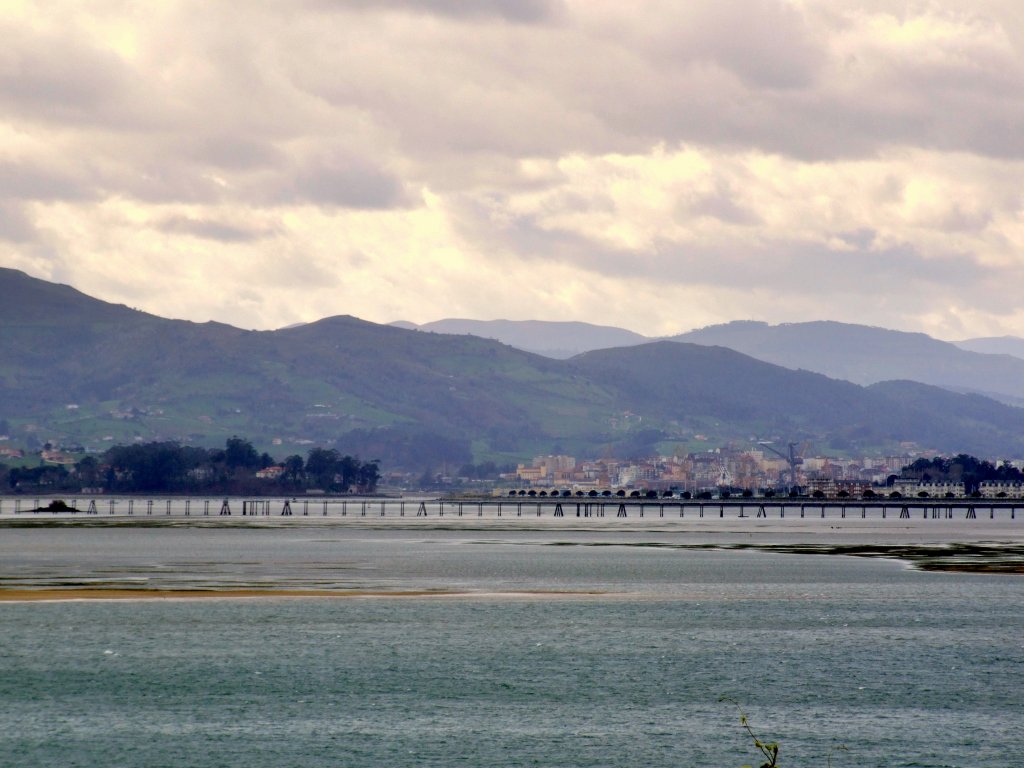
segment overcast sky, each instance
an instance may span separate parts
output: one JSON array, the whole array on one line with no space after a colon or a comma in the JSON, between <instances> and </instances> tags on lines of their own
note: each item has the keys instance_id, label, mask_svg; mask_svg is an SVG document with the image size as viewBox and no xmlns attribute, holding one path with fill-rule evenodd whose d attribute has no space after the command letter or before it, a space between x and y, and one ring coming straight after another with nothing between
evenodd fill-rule
<instances>
[{"instance_id":1,"label":"overcast sky","mask_svg":"<svg viewBox=\"0 0 1024 768\"><path fill-rule=\"evenodd\" d=\"M891 2L884 0L725 0L624 3L619 0L298 0L230 2L4 0L0 13L0 264L160 315L264 329L346 313L377 322L445 318L583 320L657 335L742 318L776 322L830 319L921 331L946 339L1024 333L1024 5L1018 0Z\"/></svg>"}]
</instances>

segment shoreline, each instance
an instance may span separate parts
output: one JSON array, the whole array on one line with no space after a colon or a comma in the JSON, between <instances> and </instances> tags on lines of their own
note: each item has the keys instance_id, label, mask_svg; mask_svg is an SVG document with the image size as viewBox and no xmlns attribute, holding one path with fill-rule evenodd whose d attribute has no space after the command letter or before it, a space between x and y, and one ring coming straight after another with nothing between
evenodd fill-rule
<instances>
[{"instance_id":1,"label":"shoreline","mask_svg":"<svg viewBox=\"0 0 1024 768\"><path fill-rule=\"evenodd\" d=\"M439 591L435 590L331 590L278 588L174 589L142 589L89 587L65 588L1 587L0 592L0 603L94 601L200 600L281 599L307 599L311 598L334 599L407 599L440 598L527 599L544 598L548 599L567 598L605 597L614 593L580 590L522 590L495 592L477 592L466 590Z\"/></svg>"}]
</instances>

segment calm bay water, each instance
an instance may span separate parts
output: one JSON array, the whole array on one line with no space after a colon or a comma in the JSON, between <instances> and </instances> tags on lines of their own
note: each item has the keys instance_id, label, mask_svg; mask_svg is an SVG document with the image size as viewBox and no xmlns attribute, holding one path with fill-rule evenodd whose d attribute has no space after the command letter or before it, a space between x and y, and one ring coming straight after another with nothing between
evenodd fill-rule
<instances>
[{"instance_id":1,"label":"calm bay water","mask_svg":"<svg viewBox=\"0 0 1024 768\"><path fill-rule=\"evenodd\" d=\"M157 587L277 586L380 590L469 590L470 596L0 603L0 766L36 766L737 766L756 759L725 695L740 703L761 735L782 741L783 765L820 766L833 745L846 744L852 751L834 753L834 766L1001 766L1024 764L1019 742L1024 676L1024 581L1018 577L914 572L893 561L762 553L652 548L641 544L679 542L673 534L535 531L363 530L306 526L299 529L0 529L0 576L8 585L37 586L106 584ZM563 594L508 594L526 590L558 590Z\"/></svg>"}]
</instances>

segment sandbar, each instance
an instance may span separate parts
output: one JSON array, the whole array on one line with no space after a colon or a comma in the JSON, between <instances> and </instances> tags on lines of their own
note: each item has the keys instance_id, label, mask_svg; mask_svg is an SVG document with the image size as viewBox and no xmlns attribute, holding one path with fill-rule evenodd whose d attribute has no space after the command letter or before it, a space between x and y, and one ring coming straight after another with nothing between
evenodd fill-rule
<instances>
[{"instance_id":1,"label":"sandbar","mask_svg":"<svg viewBox=\"0 0 1024 768\"><path fill-rule=\"evenodd\" d=\"M606 591L582 590L521 590L494 592L419 590L386 591L382 590L257 589L207 589L203 590L102 588L86 587L82 588L0 588L0 602L27 602L101 600L156 600L171 599L184 600L281 598L285 599L304 598L468 598L534 598L538 597L567 598L606 596Z\"/></svg>"},{"instance_id":2,"label":"sandbar","mask_svg":"<svg viewBox=\"0 0 1024 768\"><path fill-rule=\"evenodd\" d=\"M272 598L299 598L322 597L327 598L452 596L460 593L420 590L398 591L345 590L279 589L206 589L202 590L99 588L0 588L0 602L89 600L200 599Z\"/></svg>"}]
</instances>

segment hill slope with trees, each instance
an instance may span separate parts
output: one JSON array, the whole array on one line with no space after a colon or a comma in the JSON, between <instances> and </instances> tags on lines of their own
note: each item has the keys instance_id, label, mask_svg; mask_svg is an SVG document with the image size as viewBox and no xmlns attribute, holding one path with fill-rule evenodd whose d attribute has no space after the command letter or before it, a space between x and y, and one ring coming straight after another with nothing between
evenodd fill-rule
<instances>
[{"instance_id":1,"label":"hill slope with trees","mask_svg":"<svg viewBox=\"0 0 1024 768\"><path fill-rule=\"evenodd\" d=\"M591 352L566 360L549 359L479 337L419 332L341 316L278 331L246 331L222 324L169 320L98 301L74 290L0 269L0 423L7 422L14 441L47 440L105 448L105 444L157 440L213 447L236 433L282 455L303 453L314 444L416 470L442 463L518 459L538 453L637 455L666 440L686 447L699 433L714 440L807 439L854 450L913 441L940 452L970 451L979 455L1024 455L1024 412L979 396L960 395L928 386L895 383L865 387L767 363L728 349L673 342L660 342Z\"/></svg>"}]
</instances>

